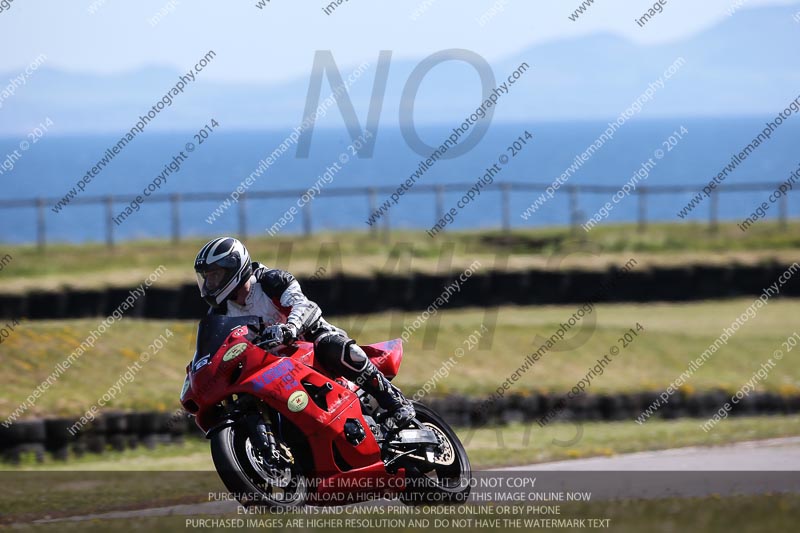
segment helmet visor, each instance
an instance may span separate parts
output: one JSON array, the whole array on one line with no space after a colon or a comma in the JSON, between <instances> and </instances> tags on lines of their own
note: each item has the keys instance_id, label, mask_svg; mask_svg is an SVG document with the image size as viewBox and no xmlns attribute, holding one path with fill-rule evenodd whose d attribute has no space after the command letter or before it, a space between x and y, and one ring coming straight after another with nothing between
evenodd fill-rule
<instances>
[{"instance_id":1,"label":"helmet visor","mask_svg":"<svg viewBox=\"0 0 800 533\"><path fill-rule=\"evenodd\" d=\"M202 296L210 295L214 295L221 289L226 286L236 273L236 268L212 268L204 271L196 272L198 287L200 288Z\"/></svg>"}]
</instances>

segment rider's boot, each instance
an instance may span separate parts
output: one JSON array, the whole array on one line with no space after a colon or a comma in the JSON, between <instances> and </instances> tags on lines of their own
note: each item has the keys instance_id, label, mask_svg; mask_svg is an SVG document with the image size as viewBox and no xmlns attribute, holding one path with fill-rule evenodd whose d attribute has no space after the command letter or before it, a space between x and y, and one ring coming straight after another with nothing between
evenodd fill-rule
<instances>
[{"instance_id":1,"label":"rider's boot","mask_svg":"<svg viewBox=\"0 0 800 533\"><path fill-rule=\"evenodd\" d=\"M397 430L406 426L416 415L413 405L402 393L398 388L392 385L389 381L371 361L367 361L367 364L361 372L359 377L356 381L364 390L375 398L380 407L388 412L383 424L389 431Z\"/></svg>"}]
</instances>

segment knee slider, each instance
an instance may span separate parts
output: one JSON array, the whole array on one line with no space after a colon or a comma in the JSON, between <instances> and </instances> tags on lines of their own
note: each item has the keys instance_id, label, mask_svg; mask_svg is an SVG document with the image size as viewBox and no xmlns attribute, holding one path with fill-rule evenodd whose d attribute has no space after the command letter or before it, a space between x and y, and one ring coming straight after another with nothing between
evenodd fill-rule
<instances>
[{"instance_id":1,"label":"knee slider","mask_svg":"<svg viewBox=\"0 0 800 533\"><path fill-rule=\"evenodd\" d=\"M356 344L354 340L350 339L347 339L343 347L342 356L342 363L347 366L356 371L361 371L365 369L369 360L366 354L361 347Z\"/></svg>"}]
</instances>

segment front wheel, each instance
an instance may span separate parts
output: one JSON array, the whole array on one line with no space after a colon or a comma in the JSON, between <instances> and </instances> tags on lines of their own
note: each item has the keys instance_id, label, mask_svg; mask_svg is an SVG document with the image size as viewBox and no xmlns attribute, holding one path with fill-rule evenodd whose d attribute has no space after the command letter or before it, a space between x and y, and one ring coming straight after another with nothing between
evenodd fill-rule
<instances>
[{"instance_id":1,"label":"front wheel","mask_svg":"<svg viewBox=\"0 0 800 533\"><path fill-rule=\"evenodd\" d=\"M287 465L281 469L269 468L251 442L246 425L241 422L220 430L211 437L211 451L214 464L220 477L227 488L244 507L253 505L274 508L288 508L303 505L307 495L307 480L298 470L296 465Z\"/></svg>"},{"instance_id":2,"label":"front wheel","mask_svg":"<svg viewBox=\"0 0 800 533\"><path fill-rule=\"evenodd\" d=\"M413 402L416 413L416 419L421 427L429 429L436 434L439 444L434 454L434 461L427 466L407 471L407 489L398 497L407 505L435 504L451 504L464 503L468 499L472 477L471 468L467 454L460 440L450 426L434 411L421 403Z\"/></svg>"}]
</instances>

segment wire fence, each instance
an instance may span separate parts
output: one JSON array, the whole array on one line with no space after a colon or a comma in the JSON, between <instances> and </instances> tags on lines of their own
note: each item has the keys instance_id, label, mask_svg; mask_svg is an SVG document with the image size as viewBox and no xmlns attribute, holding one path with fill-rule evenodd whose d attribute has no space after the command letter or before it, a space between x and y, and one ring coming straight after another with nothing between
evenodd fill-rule
<instances>
[{"instance_id":1,"label":"wire fence","mask_svg":"<svg viewBox=\"0 0 800 533\"><path fill-rule=\"evenodd\" d=\"M154 195L148 197L148 202L169 204L170 236L173 242L179 242L183 237L181 226L182 205L201 202L223 202L231 197L229 192L197 192ZM496 182L483 187L483 191L499 192L499 223L503 231L511 231L514 226L512 221L520 215L510 209L512 193L532 193L531 201L549 187L550 183ZM698 185L661 185L657 186L640 186L629 195L637 202L636 223L639 231L644 232L651 221L648 216L651 197L689 193L693 196L698 193ZM723 195L738 192L774 192L781 183L775 182L732 184L712 190L707 202L701 202L692 213L693 217L700 210L706 209L709 229L715 232L719 221L720 199ZM593 185L564 185L558 194L566 194L568 200L567 219L563 221L577 233L586 214L580 208L582 196L602 194L612 195L620 191L619 186ZM48 243L47 209L60 198L37 197L28 199L0 200L0 209L26 209L35 211L35 239L39 248L44 249ZM109 195L74 198L70 205L104 205L102 221L107 246L113 247L116 241L114 217L115 209L128 204L136 199L136 195ZM326 188L322 196L331 198L338 197L361 199L366 221L379 207L378 198L384 199L396 191L396 186ZM261 200L301 197L307 189L292 190L250 191L243 193L235 203L238 235L243 238L248 236L247 212L251 203ZM408 195L429 195L432 200L432 224L441 219L445 213L445 194L449 192L463 192L471 187L473 183L452 183L439 185L418 184L404 193ZM302 234L310 237L314 232L312 206L314 202L308 202L301 208ZM369 227L370 232L388 234L392 230L391 208ZM788 213L787 195L783 194L777 201L779 228L787 229Z\"/></svg>"}]
</instances>

